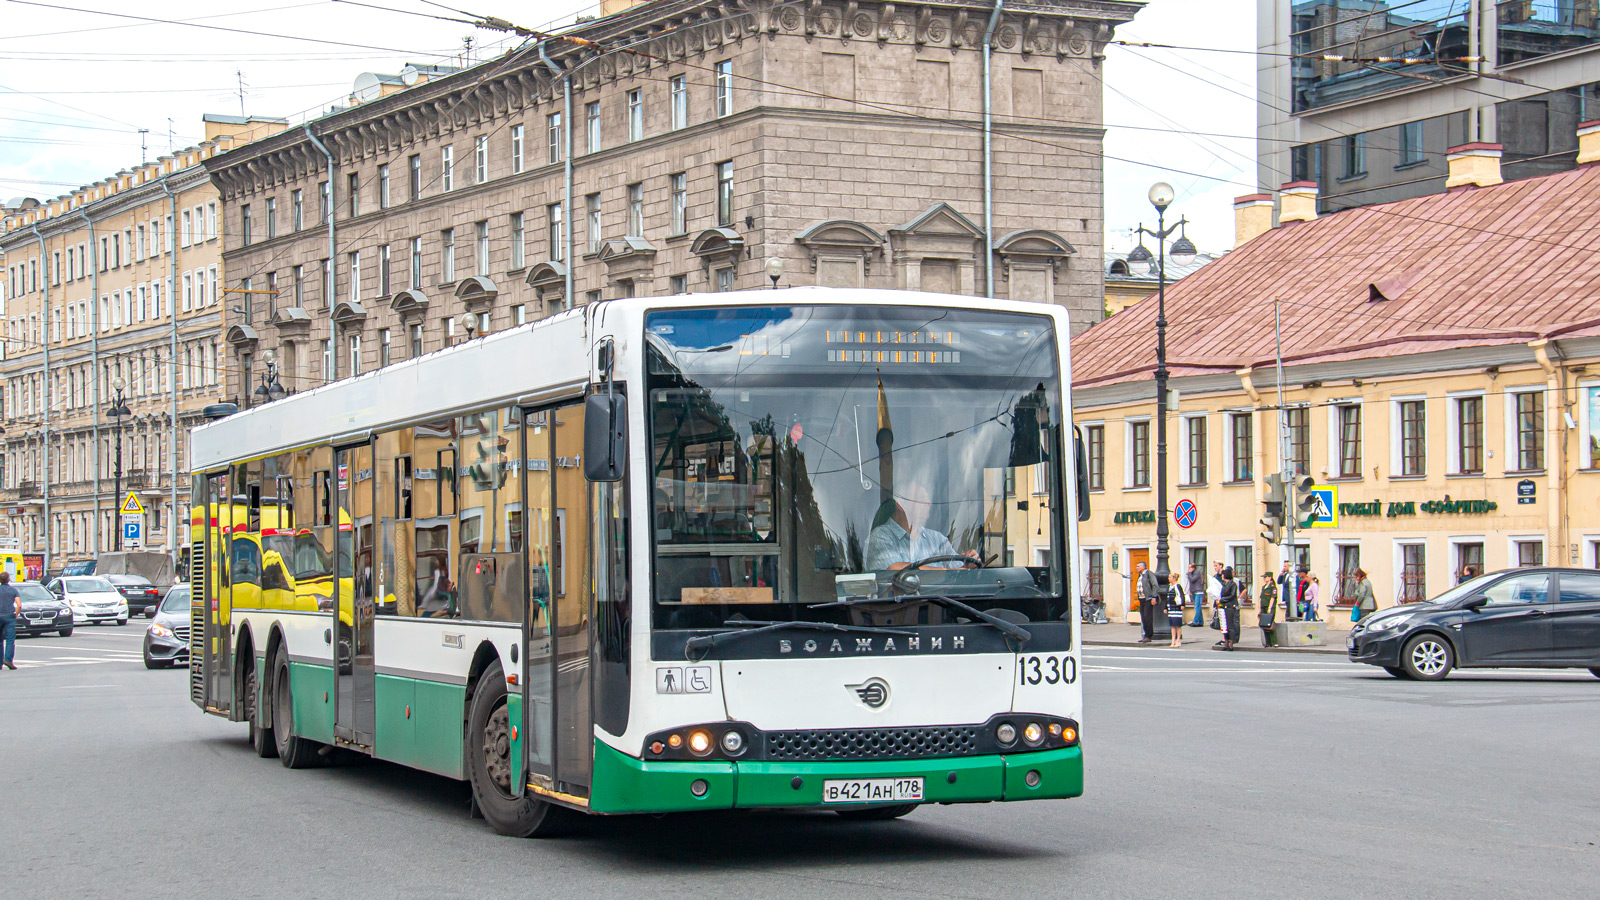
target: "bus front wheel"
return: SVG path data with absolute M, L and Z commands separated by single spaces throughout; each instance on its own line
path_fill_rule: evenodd
M 548 837 L 560 832 L 572 813 L 552 804 L 526 797 L 521 785 L 513 784 L 512 746 L 505 676 L 499 663 L 494 663 L 480 676 L 470 701 L 467 732 L 467 763 L 474 800 L 486 822 L 499 834 L 516 837 Z

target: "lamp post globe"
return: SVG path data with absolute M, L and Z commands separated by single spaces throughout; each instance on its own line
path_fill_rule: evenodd
M 772 283 L 772 288 L 776 289 L 781 278 L 783 277 L 785 269 L 785 262 L 783 258 L 774 256 L 767 259 L 765 263 L 765 273 Z
M 1159 211 L 1164 211 L 1175 200 L 1175 193 L 1171 185 L 1165 182 L 1157 182 L 1149 189 L 1148 197 L 1153 206 Z
M 1197 256 L 1197 247 L 1185 236 L 1181 236 L 1173 244 L 1168 252 L 1169 258 L 1177 265 L 1186 266 L 1193 262 Z
M 1126 263 L 1133 274 L 1141 276 L 1148 275 L 1152 269 L 1152 256 L 1149 250 L 1141 242 L 1126 258 Z

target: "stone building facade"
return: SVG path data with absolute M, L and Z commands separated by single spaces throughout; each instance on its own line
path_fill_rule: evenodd
M 1102 308 L 1101 49 L 1139 4 L 1098 0 L 1035 2 L 1003 12 L 992 37 L 992 228 L 985 234 L 982 42 L 993 5 L 961 2 L 900 3 L 661 0 L 582 24 L 572 34 L 592 44 L 552 41 L 335 112 L 205 163 L 222 195 L 228 283 L 244 301 L 226 306 L 229 364 L 262 380 L 269 357 L 284 389 L 300 390 L 600 298 L 767 287 L 766 260 L 783 259 L 782 285 L 854 285 L 983 294 L 992 276 L 995 294 L 1066 305 L 1079 329 L 1100 319 Z M 234 395 L 248 404 L 253 386 Z
M 0 385 L 5 393 L 4 476 L 0 483 L 0 529 L 26 552 L 44 554 L 51 570 L 117 546 L 116 424 L 110 416 L 120 378 L 127 415 L 121 417 L 121 489 L 138 493 L 147 511 L 142 546 L 173 551 L 185 545 L 188 493 L 185 459 L 186 430 L 198 421 L 200 408 L 233 390 L 221 326 L 225 275 L 221 267 L 222 206 L 201 161 L 283 126 L 283 121 L 207 115 L 205 141 L 46 202 L 27 200 L 5 210 L 0 240 L 4 261 L 4 350 L 0 362 Z

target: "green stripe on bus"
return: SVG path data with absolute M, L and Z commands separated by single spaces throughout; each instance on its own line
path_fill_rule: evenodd
M 821 806 L 823 782 L 828 779 L 923 777 L 925 802 L 976 802 L 1002 799 L 1004 766 L 999 756 L 883 761 L 776 762 L 752 761 L 736 763 L 736 806 L 747 808 L 794 806 Z M 798 790 L 792 784 L 796 776 L 802 780 Z M 954 783 L 948 779 L 952 773 L 956 775 Z
M 645 762 L 626 755 L 596 740 L 593 779 L 589 810 L 601 813 L 663 812 L 712 809 L 727 809 L 733 806 L 733 764 L 725 762 Z M 705 780 L 707 789 L 704 796 L 696 797 L 690 788 L 695 780 Z
M 465 779 L 463 746 L 466 686 L 417 679 L 415 683 L 415 701 L 413 709 L 415 757 L 409 765 L 457 779 Z
M 379 758 L 411 766 L 416 756 L 415 680 L 408 678 L 377 674 L 374 681 L 375 726 L 374 755 Z
M 324 743 L 333 742 L 334 716 L 333 696 L 334 680 L 332 667 L 300 663 L 290 661 L 290 679 L 295 731 L 299 736 Z
M 1084 790 L 1084 767 L 1081 745 L 1058 750 L 1016 755 L 1005 757 L 1005 789 L 1003 799 L 1007 801 L 1080 797 Z M 1028 772 L 1037 772 L 1039 776 L 1038 785 L 1031 787 L 1027 783 Z

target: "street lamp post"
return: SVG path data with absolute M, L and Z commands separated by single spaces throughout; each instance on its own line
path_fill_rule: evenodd
M 281 399 L 286 395 L 286 391 L 279 382 L 276 363 L 277 357 L 274 350 L 268 349 L 263 355 L 266 371 L 261 383 L 253 392 L 252 396 L 259 402 L 269 402 Z
M 1153 232 L 1140 225 L 1136 233 L 1153 237 L 1159 244 L 1153 264 L 1158 274 L 1158 312 L 1156 320 L 1156 340 L 1157 366 L 1155 372 L 1157 447 L 1156 479 L 1157 483 L 1156 558 L 1155 575 L 1159 589 L 1150 633 L 1159 636 L 1164 632 L 1170 636 L 1165 610 L 1170 584 L 1168 507 L 1167 500 L 1168 469 L 1167 448 L 1168 372 L 1166 363 L 1165 262 L 1170 259 L 1182 265 L 1194 261 L 1197 250 L 1182 233 L 1168 254 L 1166 240 L 1186 226 L 1186 219 L 1181 218 L 1169 228 L 1164 225 L 1165 212 L 1175 198 L 1172 186 L 1160 181 L 1150 188 L 1148 196 L 1158 215 L 1158 228 Z M 1128 258 L 1128 264 L 1140 274 L 1148 274 L 1152 265 L 1152 256 L 1141 242 Z
M 765 272 L 767 276 L 771 281 L 771 288 L 776 290 L 785 270 L 785 261 L 780 257 L 773 256 L 767 259 L 765 263 Z
M 114 377 L 111 382 L 113 393 L 113 404 L 107 411 L 107 415 L 114 420 L 114 438 L 116 446 L 114 457 L 114 508 L 119 509 L 122 501 L 121 483 L 122 475 L 122 419 L 131 414 L 124 401 L 125 380 L 120 375 Z M 114 551 L 122 551 L 122 533 L 120 515 L 113 516 L 116 523 L 113 538 Z

